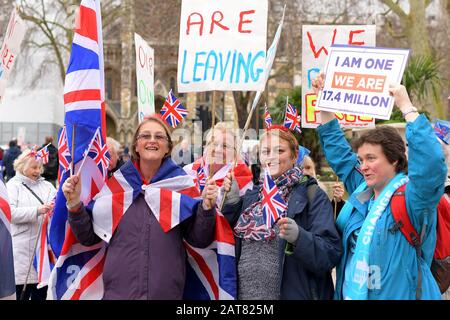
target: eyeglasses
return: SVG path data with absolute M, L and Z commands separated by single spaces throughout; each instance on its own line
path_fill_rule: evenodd
M 142 139 L 145 141 L 149 141 L 153 139 L 158 142 L 168 141 L 168 137 L 162 134 L 158 134 L 158 133 L 153 135 L 149 133 L 142 133 L 137 136 L 136 140 Z

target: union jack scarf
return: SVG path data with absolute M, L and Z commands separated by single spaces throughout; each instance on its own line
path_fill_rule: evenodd
M 153 213 L 160 223 L 164 231 L 168 231 L 192 215 L 195 206 L 201 201 L 200 194 L 194 179 L 186 173 L 169 158 L 164 161 L 159 170 L 149 185 L 142 185 L 142 179 L 138 170 L 130 160 L 114 173 L 88 207 L 93 213 L 93 223 L 96 234 L 106 241 L 109 241 L 122 217 L 135 198 L 144 190 L 146 201 Z M 237 280 L 234 247 L 234 239 L 231 228 L 223 216 L 219 212 L 216 216 L 216 229 L 214 241 L 206 248 L 196 248 L 183 241 L 188 255 L 186 270 L 186 279 L 184 295 L 184 299 L 204 300 L 235 299 L 237 291 Z
M 88 210 L 92 211 L 94 230 L 99 237 L 105 241 L 109 242 L 117 226 L 131 204 L 135 200 L 143 189 L 145 193 L 145 199 L 147 204 L 161 225 L 164 231 L 167 232 L 191 216 L 194 211 L 194 207 L 202 200 L 191 198 L 199 196 L 199 191 L 193 179 L 189 176 L 168 157 L 162 164 L 158 172 L 152 179 L 149 185 L 142 185 L 142 178 L 136 167 L 130 160 L 118 170 L 114 174 L 106 183 L 88 206 Z

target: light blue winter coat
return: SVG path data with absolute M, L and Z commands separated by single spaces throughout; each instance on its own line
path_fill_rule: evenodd
M 436 241 L 436 208 L 443 191 L 446 174 L 446 168 L 442 148 L 438 142 L 431 126 L 425 116 L 421 115 L 413 122 L 406 123 L 406 138 L 409 147 L 408 156 L 408 174 L 409 180 L 406 190 L 406 202 L 411 221 L 420 235 L 425 221 L 428 226 L 424 237 L 420 261 L 422 273 L 422 299 L 441 299 L 440 291 L 431 273 L 430 268 Z M 389 205 L 377 222 L 370 248 L 369 264 L 376 267 L 370 270 L 368 300 L 389 299 L 415 299 L 416 293 L 418 270 L 418 261 L 415 250 L 407 241 L 401 232 L 392 229 L 395 223 Z M 357 155 L 352 151 L 336 119 L 334 120 L 318 127 L 318 131 L 321 144 L 328 162 L 344 184 L 350 195 L 349 200 L 354 208 L 347 223 L 344 228 L 342 236 L 344 253 L 337 269 L 337 280 L 335 294 L 335 299 L 342 299 L 342 291 L 345 267 L 349 256 L 351 239 L 354 231 L 360 229 L 367 214 L 369 201 L 373 191 L 369 189 L 356 194 L 355 189 L 365 180 L 358 169 Z

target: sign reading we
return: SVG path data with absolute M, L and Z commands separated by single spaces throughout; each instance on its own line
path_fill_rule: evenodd
M 324 70 L 326 60 L 329 54 L 330 46 L 334 44 L 344 44 L 356 46 L 375 46 L 376 36 L 376 26 L 372 25 L 304 25 L 302 29 L 302 110 L 302 127 L 307 128 L 315 128 L 321 123 L 320 114 L 316 107 L 317 97 L 312 92 L 312 82 L 320 72 Z M 374 118 L 365 116 L 348 114 L 337 112 L 335 115 L 341 126 L 359 128 L 370 127 L 374 127 Z
M 396 84 L 400 83 L 405 69 L 409 54 L 409 49 L 399 49 L 364 47 L 335 45 L 331 47 L 325 69 L 326 77 L 323 90 L 318 96 L 317 109 L 334 112 L 342 112 L 356 115 L 369 116 L 386 120 L 390 119 L 394 100 L 388 93 L 389 83 Z
M 182 0 L 178 64 L 178 92 L 191 92 L 215 90 L 254 91 L 263 91 L 265 86 L 265 69 L 268 1 L 264 0 L 253 1 L 247 0 Z

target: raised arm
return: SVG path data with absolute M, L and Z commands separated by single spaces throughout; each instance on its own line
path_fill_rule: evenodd
M 356 155 L 352 150 L 344 135 L 334 114 L 329 112 L 322 111 L 320 112 L 322 123 L 317 129 L 322 149 L 329 164 L 334 171 L 344 183 L 347 190 L 350 194 L 365 180 L 359 170 L 359 163 Z M 316 96 L 323 87 L 325 77 L 322 72 L 312 83 L 314 92 Z

